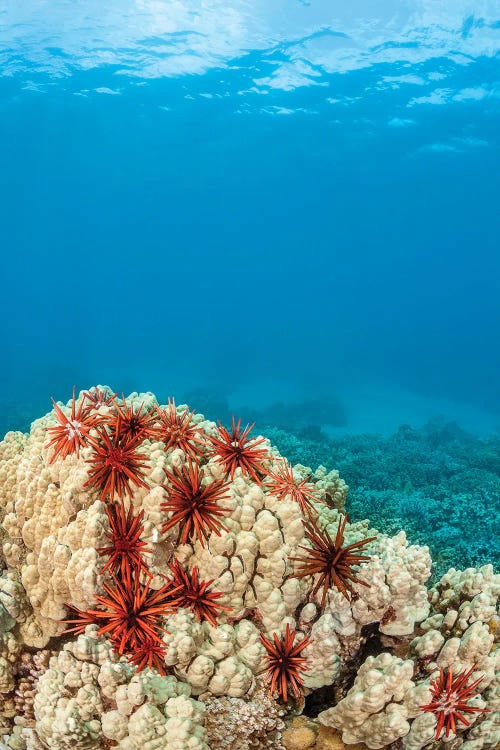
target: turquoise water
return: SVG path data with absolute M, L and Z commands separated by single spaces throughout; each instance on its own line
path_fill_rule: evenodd
M 411 519 L 388 494 L 375 502 L 373 493 L 401 491 L 389 469 L 374 487 L 371 464 L 355 445 L 356 475 L 338 451 L 371 434 L 373 450 L 388 454 L 402 424 L 418 431 L 437 417 L 457 423 L 470 454 L 482 456 L 499 429 L 499 116 L 498 62 L 500 14 L 497 2 L 355 2 L 347 4 L 295 0 L 202 3 L 143 0 L 102 2 L 27 2 L 0 5 L 0 228 L 3 311 L 0 428 L 23 428 L 50 407 L 49 396 L 67 401 L 72 389 L 108 382 L 116 391 L 152 390 L 164 401 L 169 394 L 216 418 L 228 419 L 233 412 L 299 436 L 304 456 L 310 437 L 316 447 L 312 457 L 344 470 L 358 514 L 386 507 L 384 524 Z M 499 511 L 496 447 L 485 476 L 467 464 L 479 509 L 486 518 Z M 448 489 L 462 511 L 454 525 L 468 524 L 470 486 L 462 493 Z M 444 442 L 442 474 L 461 476 Z M 430 480 L 417 488 L 430 505 L 441 497 Z M 411 443 L 405 446 L 407 474 L 421 462 Z M 485 558 L 484 545 L 476 555 L 460 555 L 465 565 Z M 496 556 L 489 526 L 483 538 Z

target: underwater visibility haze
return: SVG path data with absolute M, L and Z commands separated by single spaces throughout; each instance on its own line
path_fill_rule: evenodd
M 0 750 L 154 749 L 160 736 L 175 750 L 327 750 L 351 745 L 394 750 L 496 750 L 500 745 L 499 593 L 500 531 L 500 3 L 496 0 L 110 0 L 0 0 L 0 248 L 3 316 L 0 377 L 0 478 Z M 370 704 L 373 677 L 380 706 Z
M 498 175 L 499 171 L 498 10 L 497 2 L 352 2 L 209 2 L 113 1 L 45 2 L 2 3 L 0 14 L 1 245 L 4 307 L 9 311 L 2 335 L 4 420 L 32 398 L 31 417 L 47 404 L 47 392 L 66 401 L 69 388 L 103 381 L 118 390 L 152 390 L 179 395 L 198 387 L 233 398 L 237 407 L 269 400 L 299 401 L 310 394 L 339 397 L 354 430 L 390 431 L 403 421 L 419 424 L 441 412 L 479 433 L 496 431 L 499 423 Z

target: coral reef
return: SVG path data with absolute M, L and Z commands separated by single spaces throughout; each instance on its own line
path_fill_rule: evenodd
M 119 397 L 102 385 L 61 404 L 32 424 L 29 435 L 10 432 L 0 444 L 0 725 L 0 745 L 14 750 L 119 749 L 225 750 L 259 748 L 330 748 L 361 743 L 370 748 L 462 747 L 466 750 L 493 750 L 500 741 L 499 577 L 490 566 L 449 571 L 428 590 L 432 560 L 426 546 L 410 544 L 403 530 L 391 535 L 373 528 L 368 520 L 349 521 L 345 508 L 347 487 L 336 471 L 289 464 L 270 441 L 234 419 L 228 429 L 171 400 L 162 407 L 150 393 Z
M 436 419 L 419 429 L 403 426 L 393 435 L 388 437 L 366 434 L 329 438 L 325 435 L 312 439 L 300 434 L 273 427 L 266 428 L 266 435 L 292 463 L 322 464 L 335 467 L 349 486 L 349 513 L 352 519 L 370 518 L 376 527 L 388 534 L 397 533 L 402 527 L 412 542 L 429 546 L 433 561 L 432 580 L 437 580 L 451 565 L 462 568 L 477 567 L 491 562 L 497 567 L 500 561 L 500 437 L 496 435 L 482 439 L 466 433 L 455 424 Z

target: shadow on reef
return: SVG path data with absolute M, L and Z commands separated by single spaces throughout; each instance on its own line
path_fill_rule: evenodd
M 361 635 L 365 640 L 361 647 L 349 662 L 349 667 L 335 684 L 322 687 L 314 690 L 305 697 L 303 715 L 311 719 L 315 718 L 323 711 L 336 704 L 353 686 L 359 668 L 368 656 L 375 656 L 385 651 L 390 652 L 390 648 L 384 646 L 381 639 L 378 624 L 371 624 L 362 628 Z

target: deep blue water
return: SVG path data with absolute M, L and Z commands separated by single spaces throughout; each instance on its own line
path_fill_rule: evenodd
M 51 395 L 67 401 L 72 389 L 103 382 L 120 391 L 149 390 L 181 399 L 197 388 L 238 408 L 276 401 L 300 402 L 307 396 L 338 399 L 343 415 L 334 429 L 389 432 L 405 421 L 417 426 L 440 413 L 483 435 L 500 426 L 499 364 L 500 290 L 499 218 L 500 116 L 499 62 L 500 10 L 497 2 L 394 2 L 340 4 L 328 1 L 173 2 L 146 0 L 102 2 L 0 2 L 0 225 L 3 324 L 0 376 L 3 428 L 47 411 Z

